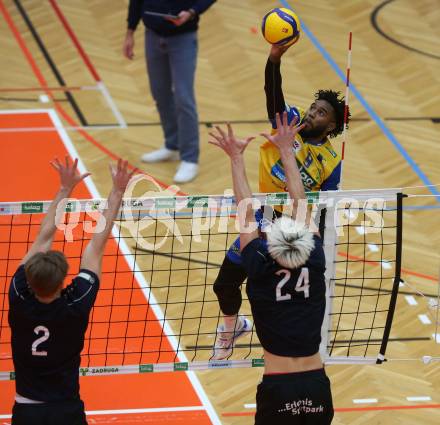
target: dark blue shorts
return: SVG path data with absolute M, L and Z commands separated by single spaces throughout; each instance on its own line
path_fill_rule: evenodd
M 86 415 L 84 409 L 84 403 L 80 400 L 74 400 L 70 401 L 34 404 L 15 403 L 13 407 L 12 421 L 12 425 L 87 425 Z
M 257 409 L 255 419 L 255 425 L 330 425 L 334 415 L 330 383 L 324 369 L 303 372 L 273 375 L 264 375 L 262 381 L 258 386 L 256 395 Z

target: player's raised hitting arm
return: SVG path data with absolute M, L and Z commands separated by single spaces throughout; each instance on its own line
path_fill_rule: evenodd
M 30 249 L 22 260 L 22 264 L 26 263 L 34 254 L 50 250 L 55 233 L 57 229 L 56 224 L 56 217 L 57 209 L 62 206 L 63 203 L 66 203 L 76 185 L 88 176 L 90 175 L 90 173 L 78 174 L 77 169 L 78 159 L 74 160 L 73 165 L 70 161 L 69 157 L 66 156 L 64 164 L 57 158 L 50 163 L 58 173 L 60 178 L 60 186 L 59 190 L 51 204 L 41 224 L 39 232 L 35 240 Z
M 107 200 L 107 207 L 103 214 L 105 225 L 104 229 L 100 232 L 95 233 L 84 251 L 81 262 L 81 268 L 89 270 L 93 272 L 100 278 L 102 260 L 104 249 L 120 207 L 123 195 L 130 180 L 133 175 L 137 170 L 136 169 L 131 172 L 128 169 L 128 162 L 119 159 L 116 167 L 110 164 L 110 170 L 113 182 L 113 186 Z
M 286 105 L 282 89 L 282 78 L 280 70 L 282 56 L 290 46 L 287 47 L 272 45 L 265 69 L 265 84 L 264 88 L 266 96 L 266 103 L 268 118 L 273 122 L 276 113 L 281 113 L 286 109 Z
M 249 137 L 245 139 L 237 139 L 234 135 L 231 125 L 227 123 L 227 133 L 216 125 L 217 133 L 210 133 L 213 139 L 208 142 L 219 147 L 230 157 L 233 182 L 233 187 L 237 205 L 240 223 L 240 245 L 241 251 L 252 240 L 258 237 L 258 233 L 254 213 L 252 206 L 252 193 L 247 178 L 243 154 L 248 144 L 255 137 Z

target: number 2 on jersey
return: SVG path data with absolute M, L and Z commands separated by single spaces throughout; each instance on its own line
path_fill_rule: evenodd
M 32 345 L 32 355 L 35 356 L 47 356 L 47 351 L 38 351 L 38 346 L 49 338 L 50 334 L 48 329 L 42 325 L 38 326 L 34 329 L 34 333 L 38 336 L 42 331 L 44 335 L 34 341 Z
M 286 269 L 282 269 L 278 271 L 277 270 L 276 275 L 284 275 L 280 282 L 276 285 L 276 301 L 282 301 L 289 300 L 293 297 L 288 293 L 282 295 L 281 291 L 284 285 L 288 282 L 291 277 L 291 272 Z M 309 293 L 309 272 L 308 268 L 302 268 L 301 272 L 295 287 L 295 292 L 304 292 L 304 298 L 308 298 L 310 294 Z

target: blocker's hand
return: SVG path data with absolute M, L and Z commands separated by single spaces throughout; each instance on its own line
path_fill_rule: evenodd
M 127 186 L 134 174 L 138 172 L 136 168 L 130 172 L 128 168 L 128 161 L 120 159 L 118 159 L 117 165 L 109 164 L 110 172 L 112 177 L 113 183 L 113 188 L 118 191 L 125 192 Z
M 72 165 L 68 156 L 66 156 L 64 164 L 57 158 L 50 162 L 53 168 L 58 172 L 60 179 L 60 183 L 61 189 L 71 192 L 77 184 L 83 180 L 91 174 L 89 173 L 79 174 L 77 170 L 78 159 L 76 158 Z
M 296 135 L 304 128 L 304 124 L 296 127 L 297 120 L 296 116 L 289 125 L 286 111 L 284 111 L 281 120 L 280 114 L 276 113 L 277 134 L 272 135 L 265 133 L 260 134 L 276 146 L 277 146 L 280 151 L 283 149 L 292 149 L 292 143 L 295 139 Z
M 242 155 L 244 151 L 250 142 L 256 138 L 252 136 L 242 139 L 237 139 L 233 133 L 230 123 L 227 123 L 227 133 L 222 129 L 218 126 L 214 126 L 218 133 L 209 132 L 210 136 L 215 140 L 210 140 L 209 143 L 219 147 L 231 158 Z

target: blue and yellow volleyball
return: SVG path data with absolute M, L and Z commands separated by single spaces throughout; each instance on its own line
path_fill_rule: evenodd
M 265 15 L 262 21 L 262 32 L 265 39 L 271 44 L 282 46 L 289 46 L 297 42 L 300 36 L 300 21 L 297 15 L 292 10 L 285 8 L 274 8 Z

